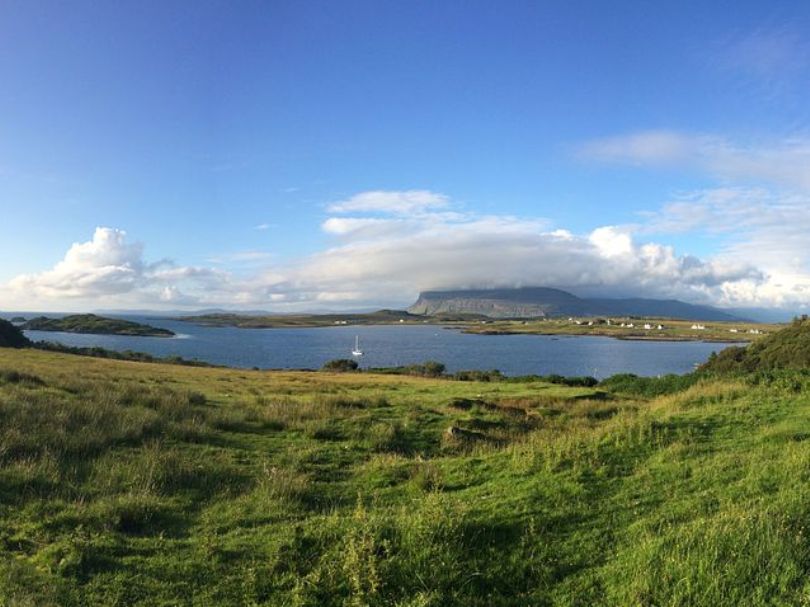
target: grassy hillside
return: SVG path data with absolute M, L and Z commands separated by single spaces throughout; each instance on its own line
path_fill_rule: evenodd
M 765 337 L 746 348 L 732 347 L 712 356 L 702 368 L 705 372 L 728 373 L 747 373 L 777 369 L 810 369 L 810 320 L 804 317 L 797 319 L 781 330 Z
M 808 521 L 810 517 L 810 400 L 806 376 L 786 370 L 767 379 L 635 380 L 626 376 L 600 386 L 575 388 L 540 382 L 467 382 L 393 375 L 271 372 L 197 368 L 85 358 L 39 351 L 3 349 L 0 360 L 0 604 L 87 605 L 163 604 L 232 605 L 799 605 L 810 596 Z
M 169 330 L 131 321 L 103 317 L 93 314 L 77 314 L 60 318 L 36 317 L 26 322 L 22 328 L 29 330 L 69 332 L 74 333 L 109 334 L 135 336 L 170 337 L 175 335 Z

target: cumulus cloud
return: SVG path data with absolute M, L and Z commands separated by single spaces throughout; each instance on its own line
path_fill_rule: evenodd
M 73 245 L 62 261 L 46 272 L 14 278 L 10 286 L 18 292 L 27 291 L 46 301 L 80 298 L 95 302 L 165 306 L 249 306 L 285 311 L 409 305 L 420 290 L 544 285 L 606 296 L 672 297 L 700 303 L 738 304 L 774 296 L 776 285 L 770 275 L 760 269 L 753 255 L 749 261 L 731 254 L 705 259 L 677 253 L 672 247 L 646 239 L 655 229 L 641 231 L 636 227 L 606 225 L 580 235 L 554 226 L 542 218 L 448 212 L 446 197 L 423 191 L 410 216 L 400 206 L 371 205 L 367 200 L 402 200 L 401 192 L 375 193 L 370 197 L 359 194 L 348 200 L 367 201 L 357 205 L 340 205 L 320 226 L 333 245 L 312 255 L 280 265 L 270 259 L 245 280 L 223 270 L 178 265 L 166 260 L 150 263 L 144 260 L 142 245 L 128 243 L 123 231 L 99 227 L 90 241 Z M 690 205 L 707 206 L 702 200 L 683 199 L 647 218 L 647 225 L 674 225 L 690 216 Z M 703 210 L 714 217 L 720 210 Z
M 142 244 L 126 244 L 126 233 L 121 230 L 100 227 L 95 230 L 92 240 L 82 243 L 74 243 L 67 252 L 63 260 L 57 263 L 53 269 L 37 274 L 28 274 L 19 276 L 12 280 L 10 286 L 15 289 L 46 297 L 101 296 L 129 292 L 136 288 L 143 278 L 144 266 L 142 259 Z
M 728 263 L 677 255 L 673 248 L 654 243 L 636 243 L 629 227 L 603 226 L 581 236 L 562 229 L 552 229 L 547 219 L 443 213 L 439 211 L 405 219 L 393 211 L 386 217 L 331 217 L 322 224 L 323 230 L 339 239 L 339 244 L 283 269 L 274 269 L 273 280 L 265 280 L 269 292 L 283 293 L 285 302 L 320 300 L 370 303 L 380 301 L 407 304 L 421 289 L 468 288 L 546 285 L 612 295 L 640 295 L 681 298 L 703 302 L 728 300 L 726 285 L 743 281 L 757 283 L 764 277 L 753 265 Z
M 579 148 L 584 157 L 604 162 L 653 167 L 677 167 L 703 173 L 721 181 L 723 185 L 678 195 L 655 211 L 646 213 L 638 231 L 642 235 L 701 234 L 713 238 L 717 247 L 716 260 L 732 260 L 761 268 L 767 279 L 756 281 L 742 281 L 724 286 L 722 300 L 761 305 L 807 306 L 810 296 L 810 257 L 806 235 L 810 229 L 810 139 L 801 137 L 758 143 L 739 143 L 723 137 L 662 131 L 646 131 L 592 141 Z M 762 71 L 769 71 L 782 62 L 782 48 L 775 40 L 750 40 L 752 48 L 761 43 L 774 44 L 773 56 L 763 58 Z
M 718 257 L 756 264 L 768 271 L 769 279 L 754 289 L 748 284 L 745 291 L 738 293 L 738 297 L 765 305 L 807 304 L 810 299 L 810 252 L 807 247 L 807 235 L 810 231 L 810 194 L 777 192 L 763 188 L 711 188 L 681 195 L 656 212 L 647 214 L 647 221 L 643 229 L 649 233 L 668 233 L 687 232 L 709 235 L 718 242 Z
M 147 263 L 143 257 L 143 244 L 128 242 L 125 230 L 99 226 L 89 241 L 72 244 L 62 259 L 51 269 L 38 273 L 21 275 L 11 280 L 5 290 L 18 300 L 44 303 L 71 300 L 80 300 L 96 302 L 129 302 L 133 303 L 170 302 L 192 303 L 202 299 L 181 292 L 181 286 L 187 285 L 197 291 L 220 292 L 229 288 L 231 280 L 226 273 L 210 268 L 179 266 L 168 260 Z

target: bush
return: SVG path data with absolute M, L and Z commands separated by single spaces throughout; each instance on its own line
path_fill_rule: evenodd
M 669 374 L 657 377 L 640 377 L 634 374 L 623 373 L 611 376 L 599 383 L 600 387 L 604 388 L 612 392 L 630 396 L 653 397 L 679 392 L 695 384 L 701 378 L 696 374 L 692 373 L 684 375 Z
M 325 363 L 322 368 L 323 371 L 338 372 L 351 372 L 357 370 L 359 366 L 355 360 L 349 359 L 334 359 Z
M 456 372 L 453 377 L 459 381 L 466 381 L 489 382 L 500 381 L 504 379 L 504 375 L 497 369 L 491 370 L 464 370 Z
M 70 346 L 54 342 L 39 341 L 28 344 L 40 350 L 83 356 L 119 360 L 142 362 L 170 364 L 185 366 L 204 367 L 214 368 L 220 366 L 214 364 L 201 361 L 195 359 L 191 360 L 176 356 L 171 356 L 163 358 L 153 356 L 149 354 L 130 350 L 118 351 L 95 346 L 82 347 Z
M 395 375 L 406 375 L 428 377 L 443 377 L 446 368 L 443 363 L 436 361 L 427 361 L 423 363 L 394 367 L 371 368 L 370 372 Z
M 31 345 L 31 341 L 27 338 L 26 338 L 21 329 L 5 319 L 0 319 L 0 347 L 23 348 Z
M 443 363 L 436 361 L 427 361 L 420 367 L 422 367 L 420 375 L 423 375 L 429 377 L 438 377 L 443 375 L 446 367 Z

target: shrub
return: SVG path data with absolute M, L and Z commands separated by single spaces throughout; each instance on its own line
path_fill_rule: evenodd
M 612 392 L 633 396 L 650 397 L 650 398 L 682 391 L 696 383 L 700 378 L 696 373 L 681 375 L 670 374 L 657 377 L 642 377 L 628 373 L 612 375 L 599 383 L 600 387 L 604 388 Z
M 325 363 L 322 368 L 323 371 L 340 372 L 349 372 L 356 371 L 359 366 L 357 362 L 351 359 L 334 359 Z
M 26 338 L 21 329 L 5 319 L 0 319 L 0 347 L 23 348 L 31 345 L 30 339 Z
M 489 382 L 500 381 L 504 379 L 504 375 L 499 370 L 494 369 L 492 370 L 464 370 L 456 372 L 453 377 L 459 381 L 468 381 Z
M 444 372 L 446 367 L 443 363 L 436 361 L 426 361 L 422 366 L 421 373 L 419 374 L 429 377 L 437 377 L 442 376 Z

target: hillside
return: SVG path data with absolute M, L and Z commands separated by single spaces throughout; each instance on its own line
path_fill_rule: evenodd
M 712 307 L 690 304 L 676 300 L 662 300 L 637 298 L 621 299 L 584 299 L 562 290 L 542 287 L 526 287 L 511 289 L 501 289 L 434 291 L 422 292 L 414 304 L 408 308 L 408 313 L 425 315 L 471 313 L 484 315 L 493 318 L 517 318 L 579 316 L 635 316 L 714 321 L 740 321 L 734 316 Z
M 276 372 L 197 368 L 91 359 L 34 350 L 0 350 L 0 599 L 10 605 L 191 604 L 210 605 L 389 605 L 469 607 L 544 605 L 799 605 L 808 593 L 810 489 L 805 477 L 810 448 L 810 403 L 792 384 L 729 379 L 619 377 L 596 387 L 568 387 L 530 380 L 460 381 L 364 373 Z M 794 380 L 806 389 L 809 378 L 797 372 Z
M 22 328 L 26 330 L 49 331 L 96 334 L 108 334 L 134 336 L 171 337 L 175 335 L 172 331 L 126 320 L 103 317 L 92 314 L 68 315 L 61 318 L 50 318 L 42 316 L 31 319 L 23 324 Z
M 810 369 L 810 320 L 805 317 L 796 320 L 785 328 L 761 339 L 746 348 L 738 347 L 728 348 L 713 356 L 701 367 L 704 371 L 727 373 L 744 373 L 780 369 Z

